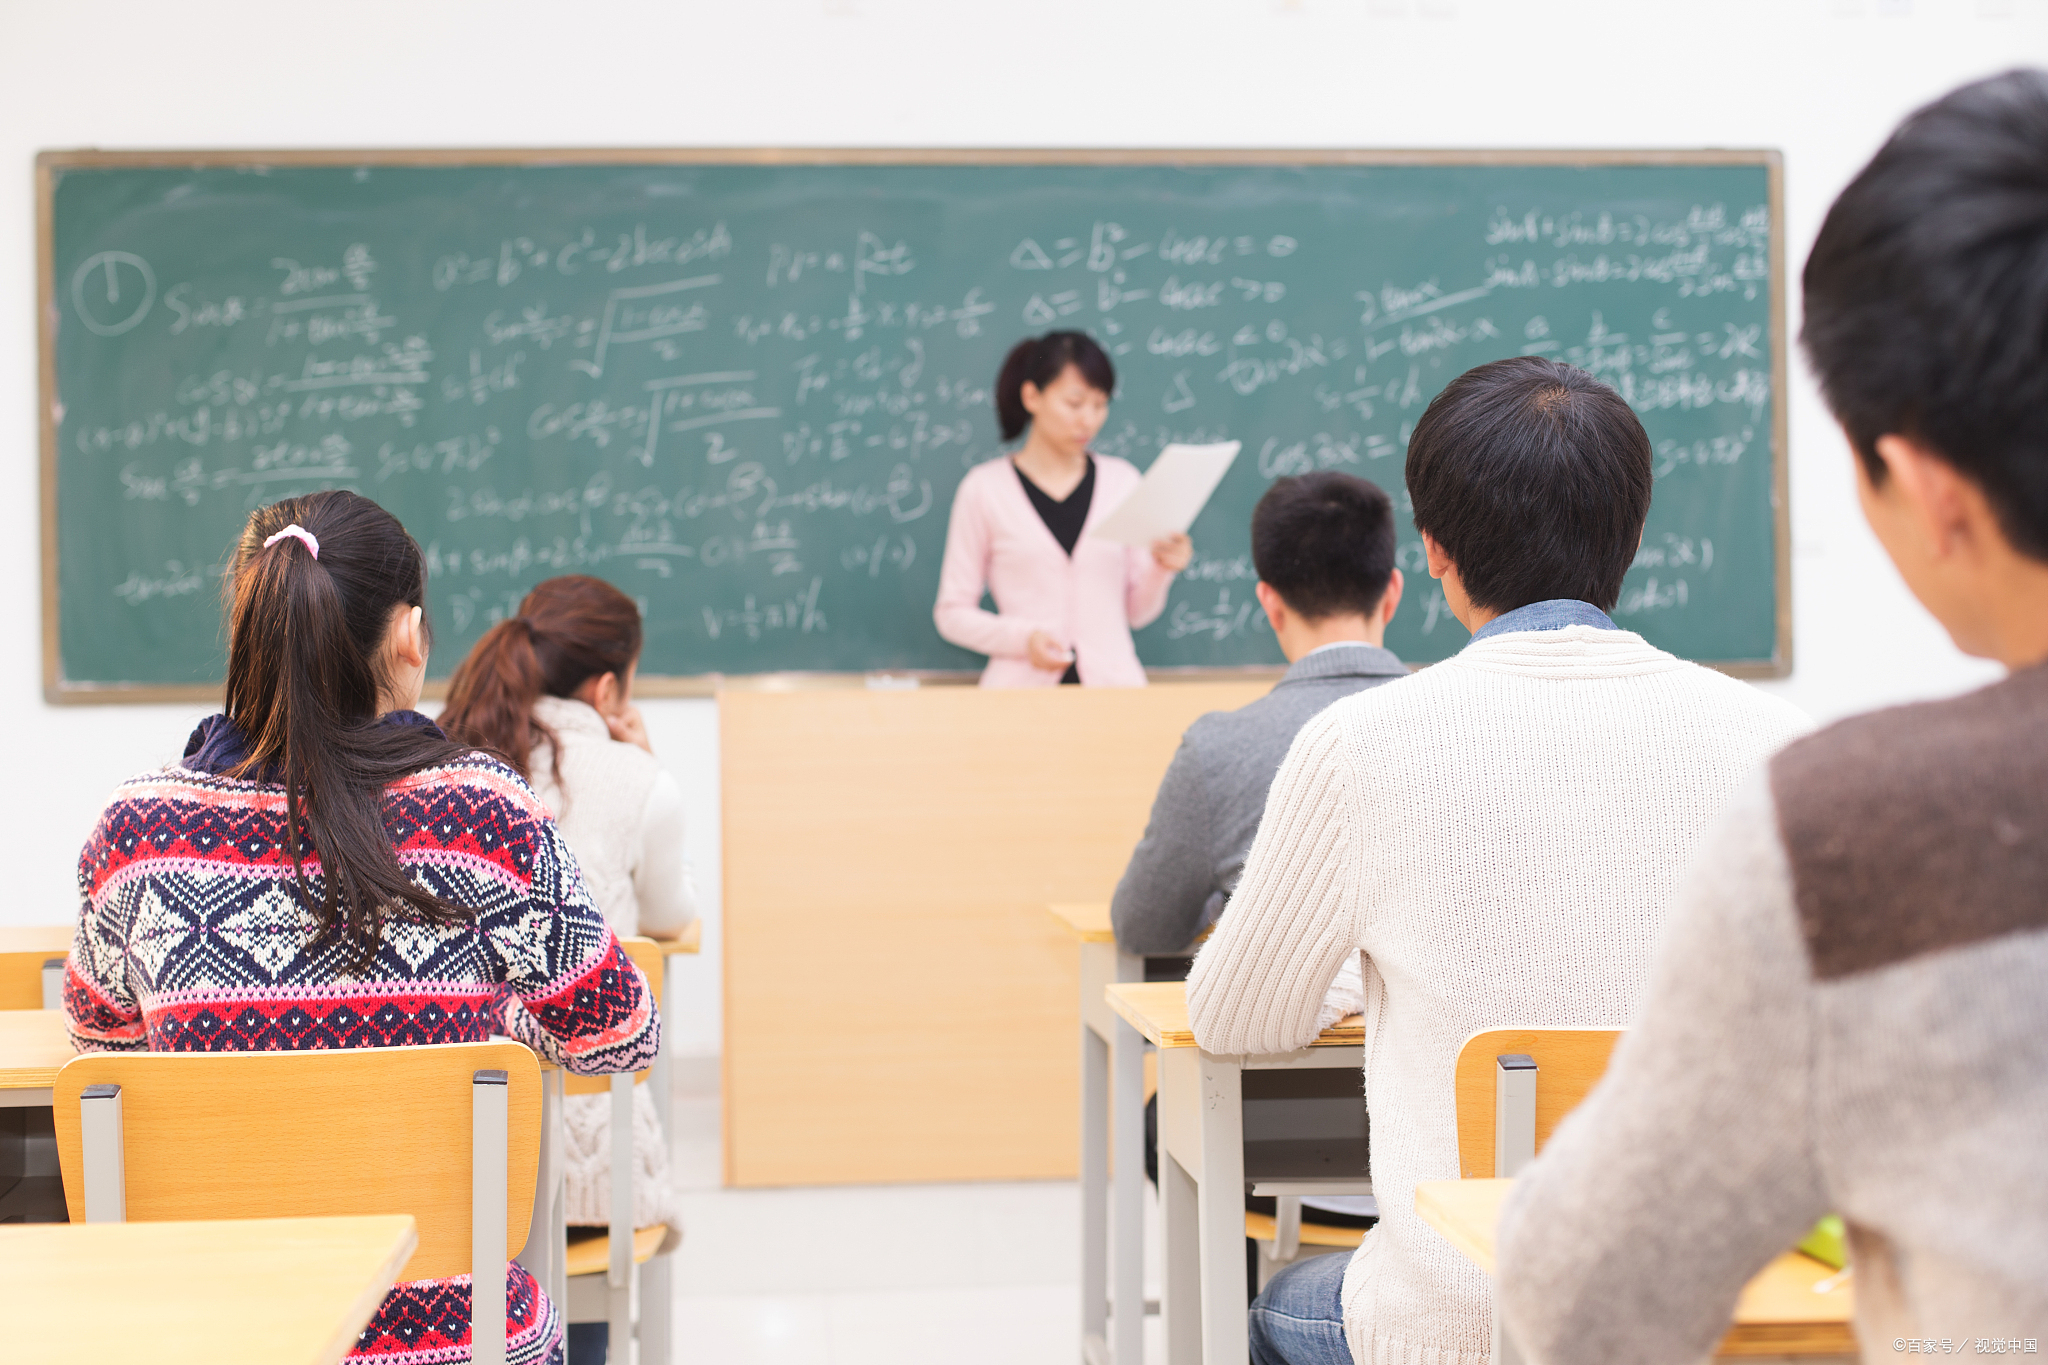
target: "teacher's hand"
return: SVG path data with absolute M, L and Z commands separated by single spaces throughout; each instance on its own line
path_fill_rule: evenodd
M 1187 567 L 1192 557 L 1192 541 L 1186 533 L 1177 533 L 1154 540 L 1150 548 L 1154 559 L 1160 568 L 1170 573 L 1178 573 Z
M 1027 657 L 1034 668 L 1051 672 L 1062 672 L 1073 660 L 1072 652 L 1050 634 L 1042 630 L 1032 632 L 1027 641 Z

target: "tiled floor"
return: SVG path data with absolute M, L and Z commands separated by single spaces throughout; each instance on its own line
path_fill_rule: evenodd
M 720 1188 L 719 1109 L 716 1098 L 678 1096 L 671 1133 L 686 1230 L 673 1270 L 677 1296 L 675 1365 L 961 1365 L 1070 1365 L 1078 1360 L 1079 1190 L 1068 1182 L 732 1190 Z

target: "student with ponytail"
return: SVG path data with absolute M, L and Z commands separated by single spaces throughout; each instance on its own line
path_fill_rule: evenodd
M 684 845 L 684 810 L 679 786 L 654 757 L 632 689 L 643 633 L 639 610 L 621 590 L 596 577 L 573 575 L 544 580 L 525 596 L 516 615 L 489 629 L 454 673 L 440 725 L 453 738 L 496 753 L 522 772 L 553 814 L 581 867 L 590 894 L 617 934 L 668 937 L 679 933 L 696 917 L 695 893 Z M 601 1227 L 609 1222 L 610 1100 L 605 1095 L 577 1095 L 565 1104 L 567 1222 Z M 649 1086 L 634 1089 L 635 1225 L 680 1227 L 661 1126 Z M 604 1323 L 572 1325 L 572 1365 L 587 1353 L 601 1360 Z
M 1116 375 L 1108 354 L 1084 332 L 1058 331 L 1019 343 L 1006 358 L 996 382 L 996 407 L 1004 441 L 1029 434 L 1017 454 L 988 461 L 969 471 L 955 494 L 934 617 L 939 634 L 953 643 L 991 657 L 980 683 L 993 688 L 1059 685 L 1143 686 L 1146 678 L 1129 633 L 1154 621 L 1164 609 L 1172 578 L 1191 561 L 1192 545 L 1186 534 L 1164 537 L 1143 550 L 1088 537 L 1088 528 L 1127 498 L 1141 477 L 1125 460 L 1093 454 L 1088 447 L 1106 420 Z M 995 613 L 981 608 L 984 591 L 995 599 Z
M 506 764 L 451 739 L 416 710 L 429 648 L 421 549 L 387 511 L 349 491 L 289 499 L 253 513 L 234 549 L 225 583 L 229 657 L 225 711 L 200 723 L 179 761 L 117 788 L 79 858 L 82 916 L 66 969 L 65 1002 L 73 1044 L 81 1050 L 225 1051 L 365 1047 L 474 1041 L 505 1032 L 576 1074 L 605 1074 L 645 1068 L 660 1044 L 657 1003 L 590 897 L 567 842 L 531 788 Z M 349 1359 L 366 1363 L 468 1360 L 469 1285 L 467 1277 L 400 1283 L 362 1333 Z M 560 1315 L 524 1268 L 508 1265 L 508 1360 L 525 1365 L 562 1359 Z

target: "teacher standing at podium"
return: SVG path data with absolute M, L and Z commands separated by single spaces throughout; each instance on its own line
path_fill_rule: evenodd
M 1147 682 L 1129 632 L 1158 618 L 1174 576 L 1191 561 L 1192 543 L 1184 533 L 1161 538 L 1144 550 L 1086 536 L 1089 527 L 1120 504 L 1141 481 L 1137 469 L 1122 459 L 1091 454 L 1088 446 L 1105 423 L 1116 376 L 1110 358 L 1094 340 L 1080 332 L 1058 331 L 1019 343 L 1007 357 L 997 378 L 995 402 L 1004 441 L 1030 433 L 1018 452 L 973 467 L 959 486 L 953 503 L 934 619 L 942 638 L 991 657 L 980 681 L 984 687 L 1142 686 Z M 995 613 L 980 606 L 985 591 L 995 600 Z

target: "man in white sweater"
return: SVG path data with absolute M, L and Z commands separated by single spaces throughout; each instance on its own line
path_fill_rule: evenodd
M 1346 963 L 1361 962 L 1371 1166 L 1382 1219 L 1353 1257 L 1313 1257 L 1280 1274 L 1252 1306 L 1250 1336 L 1255 1365 L 1484 1365 L 1490 1353 L 1491 1297 L 1486 1277 L 1415 1215 L 1416 1182 L 1458 1178 L 1452 1076 L 1456 1051 L 1473 1032 L 1496 1026 L 1625 1026 L 1637 1012 L 1672 886 L 1703 828 L 1758 763 L 1809 727 L 1794 707 L 1652 647 L 1607 618 L 1639 543 L 1653 488 L 1650 442 L 1626 402 L 1584 371 L 1524 356 L 1483 365 L 1450 383 L 1413 430 L 1405 474 L 1415 520 L 1450 612 L 1475 634 L 1452 660 L 1334 704 L 1302 730 L 1277 777 L 1238 891 L 1188 978 L 1197 1042 L 1217 1054 L 1288 1052 L 1312 1040 L 1325 993 Z

